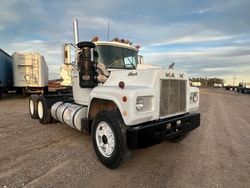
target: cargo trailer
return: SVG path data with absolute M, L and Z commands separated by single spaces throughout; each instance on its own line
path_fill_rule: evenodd
M 8 90 L 13 88 L 13 78 L 12 74 L 13 74 L 12 64 L 12 60 L 11 56 L 4 51 L 0 48 L 0 98 L 2 93 L 3 92 L 7 92 Z
M 30 53 L 32 52 L 24 53 L 19 53 L 15 52 L 12 56 L 13 60 L 13 75 L 14 87 L 18 90 L 16 91 L 27 93 L 42 93 L 47 91 L 48 89 L 48 67 L 43 56 L 38 53 Z

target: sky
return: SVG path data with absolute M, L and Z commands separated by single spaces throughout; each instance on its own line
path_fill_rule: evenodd
M 244 0 L 156 0 L 152 1 L 132 0 L 121 1 L 115 0 L 93 0 L 89 1 L 85 0 L 70 1 L 62 0 L 1 0 L 0 13 L 0 47 L 11 55 L 13 52 L 38 52 L 43 55 L 49 67 L 50 75 L 50 79 L 59 78 L 60 68 L 62 61 L 62 45 L 65 43 L 73 43 L 73 27 L 72 23 L 74 18 L 78 18 L 79 26 L 79 37 L 80 41 L 86 41 L 91 40 L 95 35 L 99 36 L 100 40 L 107 40 L 108 23 L 110 23 L 110 32 L 109 39 L 117 37 L 127 39 L 141 46 L 139 53 L 144 56 L 144 62 L 148 64 L 153 64 L 166 67 L 175 61 L 175 69 L 180 69 L 189 73 L 190 77 L 215 77 L 224 79 L 229 84 L 233 82 L 233 77 L 236 76 L 236 82 L 243 81 L 250 82 L 250 0 Z

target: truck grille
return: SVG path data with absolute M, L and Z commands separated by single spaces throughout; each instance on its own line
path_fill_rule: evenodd
M 186 80 L 161 80 L 160 100 L 160 117 L 164 117 L 169 115 L 172 114 L 178 113 L 185 112 L 186 106 Z

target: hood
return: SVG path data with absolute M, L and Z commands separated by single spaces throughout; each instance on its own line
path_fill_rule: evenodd
M 126 70 L 111 70 L 111 74 L 107 80 L 104 84 L 106 86 L 111 86 L 115 85 L 117 86 L 120 81 L 122 81 L 128 86 L 140 86 L 153 87 L 157 80 L 163 79 L 186 80 L 188 79 L 188 75 L 184 72 L 171 69 L 168 69 L 158 68 L 155 67 L 151 69 L 146 69 Z

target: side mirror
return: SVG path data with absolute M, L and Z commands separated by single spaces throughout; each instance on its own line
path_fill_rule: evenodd
M 63 59 L 63 63 L 67 65 L 70 65 L 71 63 L 71 48 L 70 44 L 64 44 L 63 47 L 63 55 L 64 53 Z

